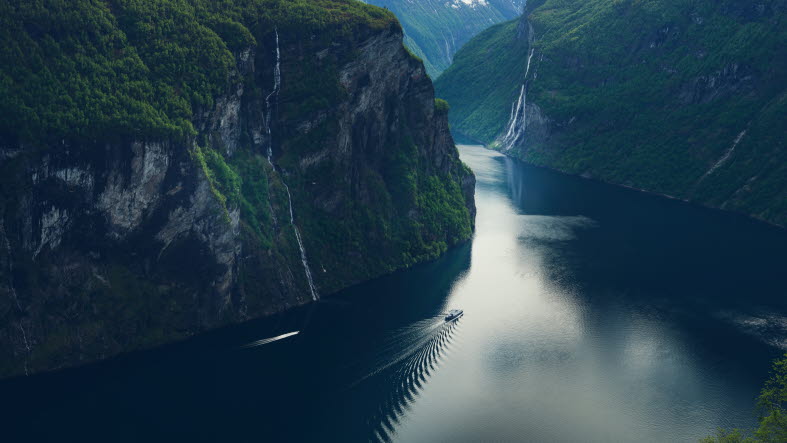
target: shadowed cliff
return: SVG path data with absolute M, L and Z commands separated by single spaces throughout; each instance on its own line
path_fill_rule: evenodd
M 11 116 L 0 129 L 0 375 L 22 374 L 72 365 L 181 338 L 218 326 L 262 316 L 307 303 L 347 286 L 437 256 L 472 235 L 474 211 L 472 173 L 459 161 L 444 112 L 435 109 L 433 87 L 421 63 L 402 46 L 402 31 L 393 15 L 379 8 L 344 0 L 227 2 L 167 1 L 148 6 L 129 2 L 81 2 L 65 5 L 53 0 L 43 5 L 2 5 L 3 114 Z

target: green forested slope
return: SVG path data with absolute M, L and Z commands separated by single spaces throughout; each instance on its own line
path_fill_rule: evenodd
M 520 20 L 518 19 L 490 27 L 467 43 L 456 55 L 453 63 L 435 82 L 436 94 L 448 101 L 451 107 L 449 118 L 455 135 L 467 137 L 487 143 L 493 140 L 509 117 L 511 100 L 515 100 L 520 88 L 525 69 L 524 61 L 527 55 L 527 39 L 523 36 L 516 38 Z
M 346 35 L 361 27 L 380 28 L 393 25 L 397 20 L 390 12 L 351 0 L 163 0 L 151 1 L 129 0 L 98 1 L 86 0 L 44 0 L 25 2 L 2 0 L 0 5 L 0 112 L 4 117 L 0 123 L 0 135 L 28 141 L 69 137 L 99 138 L 111 136 L 170 136 L 183 137 L 196 134 L 191 121 L 197 108 L 206 109 L 212 107 L 214 97 L 225 89 L 230 71 L 236 65 L 232 51 L 255 44 L 254 34 L 275 24 L 288 32 L 304 35 L 315 33 L 323 40 Z
M 787 80 L 787 10 L 784 0 L 773 0 L 754 3 L 742 0 L 703 1 L 663 0 L 650 1 L 632 0 L 547 0 L 529 3 L 525 19 L 531 30 L 535 55 L 528 79 L 527 102 L 527 125 L 522 137 L 510 153 L 533 163 L 740 212 L 779 224 L 787 224 Z M 468 115 L 499 115 L 504 108 L 508 113 L 518 94 L 509 78 L 501 79 L 494 69 L 479 70 L 477 66 L 492 56 L 515 59 L 522 67 L 526 58 L 517 46 L 523 37 L 499 35 L 509 43 L 492 46 L 491 39 L 475 38 L 457 55 L 455 64 L 437 83 L 438 95 L 449 99 L 452 109 L 451 123 L 456 130 L 491 144 L 507 124 L 507 117 L 490 124 L 480 124 Z M 501 99 L 478 101 L 463 96 L 451 100 L 451 94 L 469 77 L 477 78 L 476 83 L 501 84 Z M 512 83 L 523 84 L 522 77 Z

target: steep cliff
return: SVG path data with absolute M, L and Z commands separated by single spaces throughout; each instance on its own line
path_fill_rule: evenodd
M 402 31 L 393 15 L 381 9 L 344 0 L 219 2 L 174 0 L 145 4 L 129 1 L 50 1 L 34 5 L 2 5 L 2 111 L 6 118 L 0 131 L 0 377 L 68 366 L 193 335 L 198 332 L 304 304 L 352 284 L 431 258 L 472 235 L 474 176 L 458 159 L 445 113 L 436 108 L 432 86 L 422 64 L 402 46 Z
M 740 0 L 682 2 L 674 0 L 644 1 L 557 1 L 532 1 L 520 22 L 510 22 L 477 37 L 456 55 L 456 62 L 437 82 L 438 95 L 449 100 L 452 107 L 453 129 L 535 164 L 667 195 L 714 207 L 740 212 L 780 225 L 787 225 L 787 128 L 784 123 L 787 112 L 787 35 L 785 21 L 786 3 L 782 0 L 751 2 Z M 510 61 L 515 77 L 477 68 L 492 56 Z M 475 83 L 496 85 L 484 94 L 457 92 L 457 84 L 466 85 L 470 78 Z

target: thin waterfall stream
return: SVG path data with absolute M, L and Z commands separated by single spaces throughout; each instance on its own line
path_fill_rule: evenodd
M 272 113 L 271 97 L 275 96 L 277 100 L 281 81 L 280 58 L 279 38 L 277 28 L 274 28 L 276 48 L 275 47 L 276 61 L 274 68 L 274 84 L 271 93 L 267 95 L 265 100 L 266 112 L 265 120 L 266 124 L 266 130 L 268 137 L 267 159 L 269 163 L 275 170 L 276 168 L 272 160 L 273 153 L 272 148 L 273 145 L 272 140 L 271 121 Z
M 286 191 L 288 199 L 290 222 L 293 228 L 299 249 L 301 259 L 311 295 L 313 300 L 318 300 L 319 296 L 313 281 L 313 277 L 308 262 L 305 249 L 300 231 L 295 223 L 292 199 L 290 190 L 285 180 L 284 174 L 276 166 L 273 161 L 273 143 L 271 126 L 272 122 L 273 107 L 271 99 L 278 100 L 281 83 L 280 54 L 279 38 L 277 28 L 274 29 L 276 48 L 275 50 L 276 60 L 273 73 L 274 79 L 273 90 L 267 95 L 265 100 L 266 110 L 266 130 L 268 137 L 267 159 L 273 170 L 280 172 L 280 179 Z

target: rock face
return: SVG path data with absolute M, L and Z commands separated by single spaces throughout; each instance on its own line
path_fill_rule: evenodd
M 660 0 L 647 3 L 625 2 L 536 0 L 528 2 L 526 13 L 517 23 L 507 23 L 478 36 L 457 53 L 456 62 L 437 81 L 438 94 L 452 104 L 452 129 L 534 164 L 744 214 L 787 227 L 787 130 L 782 122 L 787 111 L 787 57 L 782 49 L 787 43 L 786 11 L 782 0 L 755 3 L 739 0 L 685 2 Z M 509 69 L 513 75 L 501 75 L 499 70 L 478 70 L 490 60 L 503 60 L 503 66 L 516 62 L 518 69 Z M 457 84 L 478 84 L 480 92 L 471 87 L 459 90 Z
M 474 177 L 458 158 L 445 115 L 435 112 L 433 88 L 422 64 L 405 50 L 398 24 L 333 41 L 270 27 L 257 31 L 256 44 L 234 50 L 235 64 L 224 91 L 208 108 L 196 110 L 192 123 L 198 135 L 180 139 L 150 136 L 107 141 L 65 140 L 55 144 L 31 146 L 12 139 L 0 146 L 0 376 L 16 375 L 69 366 L 186 337 L 209 329 L 298 306 L 352 284 L 433 257 L 471 235 L 474 213 Z M 313 275 L 313 289 L 306 278 L 307 270 Z M 279 69 L 280 85 L 274 83 Z

